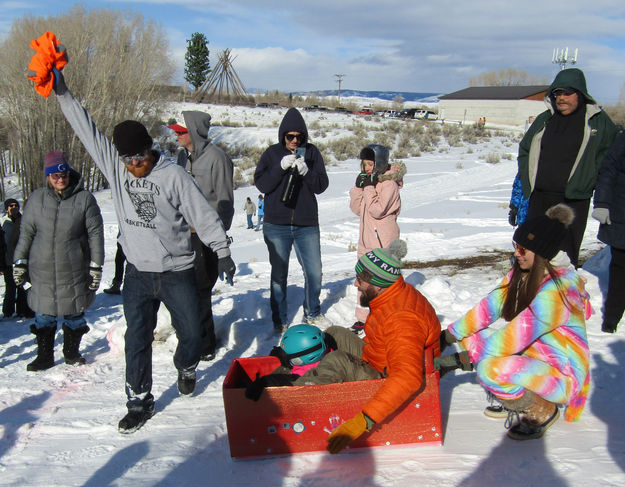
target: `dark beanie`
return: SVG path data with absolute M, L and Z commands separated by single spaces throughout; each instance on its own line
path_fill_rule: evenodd
M 137 121 L 131 120 L 127 120 L 120 123 L 114 127 L 113 136 L 113 142 L 119 154 L 131 156 L 137 154 L 143 153 L 147 149 L 152 147 L 153 141 L 144 125 Z
M 375 162 L 375 153 L 373 149 L 369 147 L 366 147 L 361 150 L 360 155 L 360 159 L 363 160 L 370 160 Z
M 10 198 L 9 198 L 4 201 L 4 207 L 5 211 L 7 211 L 9 207 L 9 205 L 13 204 L 17 204 L 19 209 L 19 203 L 16 199 Z
M 378 248 L 366 253 L 361 256 L 356 265 L 355 269 L 358 276 L 365 270 L 373 277 L 366 280 L 372 284 L 384 288 L 389 287 L 398 279 L 401 274 L 401 260 L 407 253 L 407 244 L 402 240 L 397 239 L 392 242 L 388 248 Z
M 61 151 L 51 151 L 46 154 L 44 158 L 44 172 L 46 176 L 55 173 L 62 173 L 70 171 L 70 167 L 63 152 Z
M 514 242 L 530 250 L 536 254 L 548 260 L 553 259 L 557 254 L 566 235 L 567 229 L 574 219 L 575 215 L 572 209 L 568 206 L 562 203 L 549 208 L 543 215 L 527 220 L 518 227 L 515 232 L 513 238 Z

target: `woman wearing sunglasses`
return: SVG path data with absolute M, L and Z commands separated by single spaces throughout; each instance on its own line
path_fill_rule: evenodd
M 574 212 L 563 203 L 549 208 L 544 215 L 529 219 L 518 227 L 514 234 L 515 263 L 500 285 L 465 315 L 450 325 L 441 335 L 441 344 L 445 346 L 457 341 L 467 351 L 476 369 L 479 382 L 501 405 L 500 411 L 491 406 L 485 413 L 492 417 L 507 417 L 508 437 L 517 440 L 539 439 L 559 416 L 559 406 L 565 406 L 564 418 L 568 421 L 575 421 L 579 419 L 586 400 L 589 386 L 589 356 L 585 322 L 590 315 L 589 295 L 584 288 L 584 280 L 577 274 L 565 253 L 560 250 L 568 226 L 574 219 Z M 503 326 L 491 326 L 500 319 L 506 320 Z

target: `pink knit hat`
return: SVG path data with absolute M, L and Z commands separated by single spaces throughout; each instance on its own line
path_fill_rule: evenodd
M 71 169 L 62 151 L 51 151 L 45 155 L 44 160 L 44 171 L 46 176 L 55 173 L 67 172 Z

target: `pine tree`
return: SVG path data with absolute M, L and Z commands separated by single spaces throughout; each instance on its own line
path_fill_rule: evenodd
M 197 32 L 192 34 L 191 39 L 187 40 L 187 50 L 185 56 L 185 68 L 184 72 L 186 81 L 192 85 L 196 91 L 204 82 L 210 72 L 209 51 L 207 46 L 208 42 L 204 34 Z

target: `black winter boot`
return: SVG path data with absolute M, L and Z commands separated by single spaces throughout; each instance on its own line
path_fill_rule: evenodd
M 38 347 L 36 359 L 27 365 L 27 371 L 37 371 L 49 369 L 54 365 L 54 340 L 56 331 L 56 327 L 46 327 L 38 329 L 33 323 L 30 327 L 30 331 L 36 336 L 36 342 Z
M 120 295 L 121 293 L 121 289 L 122 281 L 118 279 L 113 279 L 113 280 L 110 287 L 106 289 L 103 289 L 104 293 L 116 295 Z
M 63 324 L 62 328 L 64 333 L 63 353 L 65 358 L 65 363 L 71 365 L 84 365 L 87 361 L 79 354 L 79 346 L 83 335 L 89 331 L 89 326 L 84 326 L 74 330 Z

